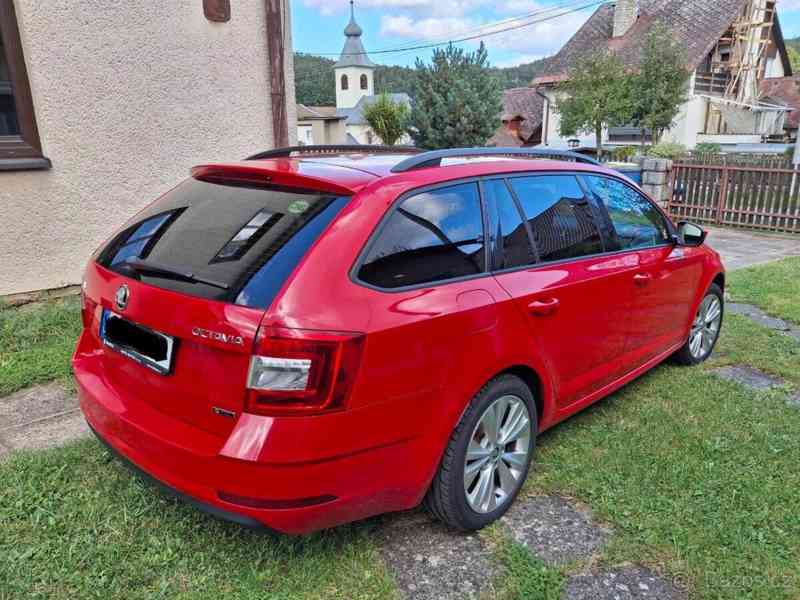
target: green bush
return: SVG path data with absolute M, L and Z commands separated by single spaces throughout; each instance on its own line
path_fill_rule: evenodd
M 686 147 L 679 143 L 667 142 L 661 142 L 649 148 L 648 155 L 655 158 L 662 158 L 675 160 L 686 155 L 687 151 Z
M 637 153 L 637 149 L 632 146 L 624 146 L 618 148 L 614 150 L 613 155 L 615 161 L 624 162 L 629 162 Z
M 696 145 L 695 149 L 695 153 L 700 155 L 709 154 L 719 154 L 721 151 L 721 146 L 716 143 L 703 142 Z

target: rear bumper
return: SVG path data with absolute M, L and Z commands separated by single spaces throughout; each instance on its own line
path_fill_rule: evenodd
M 411 508 L 421 500 L 431 473 L 429 462 L 430 446 L 422 437 L 389 437 L 385 443 L 334 456 L 323 451 L 337 445 L 324 442 L 343 436 L 352 436 L 363 427 L 365 418 L 374 421 L 374 414 L 360 415 L 358 411 L 339 414 L 336 419 L 287 417 L 281 419 L 242 414 L 228 438 L 207 432 L 158 410 L 150 403 L 129 396 L 109 382 L 96 355 L 78 353 L 73 360 L 81 408 L 90 426 L 102 441 L 149 478 L 206 512 L 248 526 L 263 526 L 283 533 L 303 534 L 386 512 Z M 292 447 L 305 450 L 298 462 L 286 461 Z M 316 459 L 308 455 L 309 446 L 318 450 Z
M 137 475 L 160 489 L 164 492 L 185 502 L 212 516 L 244 526 L 255 529 L 264 529 L 264 525 L 258 521 L 247 516 L 221 509 L 213 505 L 205 503 L 180 492 L 155 478 L 135 464 L 122 454 L 93 429 L 92 431 L 100 442 L 117 458 L 127 467 Z

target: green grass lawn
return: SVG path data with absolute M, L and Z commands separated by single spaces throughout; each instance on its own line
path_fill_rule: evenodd
M 0 397 L 31 385 L 57 379 L 68 381 L 71 373 L 69 363 L 81 326 L 79 299 L 75 297 L 67 299 L 28 305 L 18 308 L 0 307 Z
M 713 361 L 697 369 L 666 364 L 541 437 L 536 463 L 524 493 L 562 493 L 592 506 L 596 516 L 615 530 L 610 542 L 596 559 L 597 566 L 639 563 L 687 583 L 694 598 L 796 600 L 800 597 L 800 411 L 786 405 L 787 389 L 757 393 L 717 378 L 709 370 L 722 364 L 748 364 L 782 377 L 800 391 L 800 342 L 760 327 L 737 315 L 726 316 L 723 336 Z M 0 464 L 0 598 L 394 598 L 398 595 L 380 558 L 374 531 L 382 526 L 382 517 L 302 538 L 278 537 L 254 533 L 209 518 L 142 483 L 90 439 L 57 450 L 19 454 Z M 510 575 L 499 595 L 503 599 L 556 598 L 566 575 L 586 565 L 570 565 L 562 570 L 548 568 L 494 526 L 481 535 L 495 547 L 494 557 Z M 67 337 L 74 337 L 75 325 L 58 331 L 59 319 L 78 318 L 74 306 L 28 309 L 36 313 L 35 327 L 17 315 L 3 314 L 3 338 L 16 326 L 30 329 L 29 339 L 44 340 L 49 358 L 62 361 L 55 371 L 63 377 L 70 352 L 63 350 Z M 790 284 L 782 291 L 758 270 L 780 269 L 790 281 L 800 281 L 800 261 L 758 267 L 746 275 L 750 283 L 760 278 L 770 286 L 771 294 L 741 298 L 740 290 L 755 290 L 737 272 L 731 275 L 735 300 L 755 301 L 767 297 L 777 317 L 792 303 L 782 296 L 796 293 Z M 2 339 L 2 390 L 43 379 L 48 371 L 24 368 Z M 18 376 L 7 379 L 5 364 L 16 364 Z M 21 351 L 38 355 L 29 343 Z
M 728 275 L 728 287 L 733 296 L 737 301 L 755 304 L 759 306 L 771 315 L 800 324 L 800 265 L 800 257 L 793 257 L 765 265 L 737 270 L 732 272 Z

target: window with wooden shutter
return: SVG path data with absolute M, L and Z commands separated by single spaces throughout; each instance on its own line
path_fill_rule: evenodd
M 43 156 L 34 110 L 32 98 L 18 27 L 13 0 L 0 0 L 0 170 L 46 169 L 51 166 L 50 161 Z

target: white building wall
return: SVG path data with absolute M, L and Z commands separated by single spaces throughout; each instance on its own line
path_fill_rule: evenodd
M 94 249 L 128 218 L 188 175 L 190 166 L 205 162 L 236 159 L 273 146 L 264 2 L 251 0 L 233 3 L 230 23 L 210 23 L 203 15 L 202 3 L 196 0 L 109 2 L 102 0 L 14 0 L 44 153 L 54 163 L 51 171 L 0 172 L 0 295 L 79 283 L 86 262 Z M 286 48 L 287 100 L 291 143 L 296 139 L 292 50 L 287 17 Z
M 363 96 L 369 96 L 374 95 L 374 76 L 372 68 L 356 67 L 340 67 L 335 69 L 336 83 L 336 104 L 337 108 L 353 108 Z M 367 76 L 368 89 L 361 89 L 360 84 L 360 78 L 362 74 Z M 348 80 L 348 89 L 343 91 L 341 83 L 343 74 Z
M 774 56 L 776 57 L 770 57 L 766 59 L 765 76 L 767 78 L 780 78 L 785 76 L 785 72 L 782 61 L 779 55 Z
M 663 140 L 682 144 L 691 150 L 697 143 L 697 135 L 703 131 L 708 101 L 704 98 L 690 95 L 689 99 L 682 107 L 671 128 L 663 134 Z M 578 139 L 581 146 L 595 147 L 596 143 L 595 134 L 591 132 L 579 132 L 573 136 L 561 136 L 559 132 L 561 120 L 557 107 L 558 98 L 553 90 L 543 92 L 548 99 L 544 108 L 545 118 L 549 117 L 546 126 L 546 138 L 541 142 L 545 145 L 557 148 L 566 148 L 570 139 Z M 602 136 L 603 144 L 608 144 L 608 130 L 604 128 Z
M 662 139 L 666 141 L 682 144 L 688 149 L 692 149 L 698 144 L 698 134 L 704 131 L 708 105 L 708 101 L 706 98 L 690 95 L 688 100 L 682 106 L 679 113 L 670 129 L 665 132 Z
M 559 149 L 567 147 L 569 140 L 575 139 L 579 140 L 581 146 L 587 146 L 594 147 L 596 144 L 596 137 L 594 132 L 578 132 L 574 135 L 566 136 L 561 136 L 560 131 L 561 117 L 557 108 L 559 96 L 552 90 L 542 92 L 547 98 L 544 108 L 544 114 L 548 121 L 543 129 L 543 136 L 546 131 L 546 138 L 541 141 L 543 145 L 550 146 Z M 607 130 L 604 129 L 602 137 L 604 144 L 608 138 Z
M 313 132 L 313 126 L 310 124 L 302 124 L 298 123 L 297 130 L 297 140 L 298 144 L 307 145 L 313 145 L 315 144 Z

